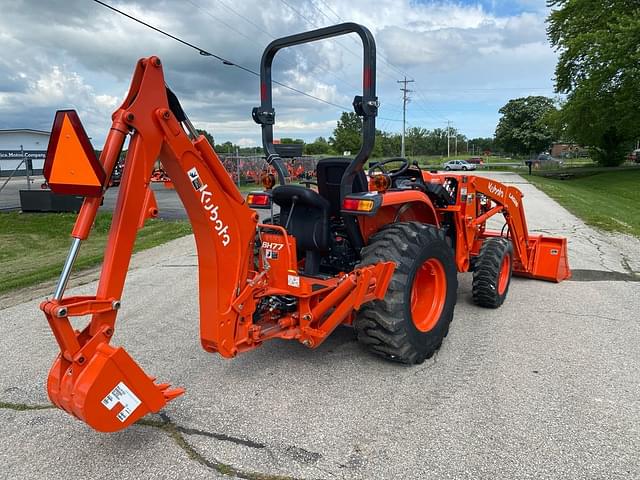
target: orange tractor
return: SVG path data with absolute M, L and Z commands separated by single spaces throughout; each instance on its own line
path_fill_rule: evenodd
M 41 305 L 61 351 L 49 373 L 47 388 L 51 402 L 100 431 L 119 431 L 183 393 L 183 389 L 155 383 L 122 347 L 110 346 L 136 233 L 158 211 L 149 181 L 158 158 L 173 182 L 193 227 L 198 256 L 201 342 L 204 349 L 231 358 L 274 338 L 295 339 L 311 349 L 317 347 L 340 325 L 352 325 L 359 340 L 372 352 L 394 361 L 417 365 L 434 354 L 447 334 L 457 299 L 457 273 L 473 271 L 473 299 L 479 306 L 500 307 L 507 294 L 512 274 L 557 282 L 569 277 L 565 239 L 528 235 L 520 190 L 477 176 L 429 173 L 403 158 L 374 163 L 366 176 L 364 168 L 374 145 L 377 108 L 375 42 L 370 32 L 360 25 L 348 23 L 277 39 L 266 48 L 261 61 L 261 105 L 253 110 L 253 118 L 260 124 L 268 163 L 276 169 L 281 185 L 274 188 L 275 176 L 265 175 L 266 190 L 242 197 L 207 140 L 196 132 L 173 93 L 166 87 L 160 58 L 150 57 L 138 61 L 128 96 L 114 114 L 102 154 L 97 159 L 76 114 L 71 111 L 57 111 L 46 159 L 45 177 L 54 192 L 86 195 L 73 231 L 71 248 L 53 297 Z M 274 56 L 281 48 L 355 32 L 362 41 L 364 53 L 363 91 L 352 103 L 362 122 L 362 146 L 355 159 L 329 158 L 317 162 L 317 189 L 284 183 L 285 169 L 274 148 L 271 67 Z M 63 296 L 81 241 L 87 238 L 127 135 L 130 141 L 96 296 Z M 507 223 L 501 232 L 486 229 L 487 219 L 501 213 Z M 280 211 L 262 224 L 255 208 L 275 208 Z M 84 330 L 74 330 L 70 317 L 92 316 Z M 401 165 L 391 170 L 392 161 Z

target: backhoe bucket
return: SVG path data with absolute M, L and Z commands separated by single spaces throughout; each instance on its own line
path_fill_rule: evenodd
M 150 412 L 157 412 L 170 400 L 185 392 L 180 388 L 170 390 L 168 384 L 157 385 L 140 367 L 122 347 L 115 348 L 104 342 L 97 346 L 95 353 L 88 362 L 71 362 L 61 355 L 56 359 L 48 377 L 47 388 L 49 397 L 54 404 L 85 422 L 94 429 L 103 432 L 112 432 L 124 429 Z
M 571 277 L 571 273 L 568 262 L 567 249 L 567 242 L 566 238 L 549 237 L 540 235 L 534 236 L 530 235 L 528 239 L 532 258 L 530 271 L 526 272 L 515 272 L 516 274 L 533 278 L 538 279 L 556 282 L 560 282 Z

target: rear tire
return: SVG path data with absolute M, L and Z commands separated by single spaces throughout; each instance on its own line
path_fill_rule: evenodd
M 457 293 L 457 273 L 453 252 L 446 240 L 444 231 L 433 226 L 414 222 L 402 222 L 386 226 L 371 237 L 369 245 L 362 249 L 362 265 L 375 264 L 382 261 L 391 261 L 397 264 L 384 299 L 362 305 L 354 323 L 358 340 L 372 352 L 387 359 L 408 364 L 418 364 L 431 357 L 441 345 L 452 321 Z
M 483 243 L 479 253 L 474 262 L 472 293 L 474 303 L 480 306 L 488 308 L 497 308 L 502 305 L 507 295 L 513 270 L 513 250 L 512 243 L 504 237 L 487 238 Z

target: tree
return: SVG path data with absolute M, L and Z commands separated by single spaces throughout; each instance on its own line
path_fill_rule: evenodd
M 482 155 L 486 150 L 493 152 L 495 149 L 495 143 L 493 138 L 489 137 L 484 138 L 480 137 L 477 138 L 469 139 L 469 148 L 472 154 Z
M 429 132 L 427 139 L 427 149 L 426 154 L 437 155 L 446 155 L 447 151 L 447 130 L 440 128 L 435 128 Z M 452 133 L 456 131 L 454 129 Z
M 204 136 L 212 147 L 215 145 L 214 138 L 209 132 L 203 129 L 196 129 L 196 130 L 199 134 Z
M 330 141 L 336 151 L 341 154 L 345 151 L 350 151 L 353 155 L 359 150 L 362 142 L 362 121 L 356 113 L 352 112 L 343 112 L 333 133 L 333 136 Z
M 541 96 L 531 96 L 511 100 L 498 111 L 502 115 L 497 126 L 495 136 L 495 142 L 507 152 L 517 154 L 525 155 L 533 153 L 539 153 L 549 148 L 553 138 L 553 130 L 545 120 L 555 107 L 552 99 Z
M 640 130 L 640 30 L 640 5 L 637 0 L 549 0 L 548 5 L 554 9 L 549 16 L 547 32 L 551 43 L 559 52 L 559 59 L 556 68 L 556 90 L 568 95 L 555 121 L 556 126 L 561 125 L 567 137 L 590 147 L 593 156 L 600 164 L 612 166 L 622 163 L 626 148 L 636 140 Z
M 235 152 L 236 147 L 232 142 L 228 141 L 227 141 L 222 144 L 216 145 L 215 146 L 215 151 L 218 153 L 227 154 L 231 154 Z
M 306 144 L 304 148 L 306 154 L 313 155 L 320 155 L 329 153 L 330 146 L 327 140 L 323 137 L 318 137 L 311 143 Z
M 304 140 L 300 139 L 296 139 L 285 137 L 280 139 L 280 143 L 283 144 L 304 144 Z

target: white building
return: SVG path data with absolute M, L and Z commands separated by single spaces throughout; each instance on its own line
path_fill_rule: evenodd
M 42 172 L 46 150 L 49 142 L 50 132 L 30 129 L 9 129 L 7 130 L 0 130 L 0 176 L 8 176 L 20 165 L 16 175 L 24 175 L 26 171 L 26 163 L 30 162 L 33 173 L 38 174 Z M 26 162 L 19 165 L 24 158 Z

